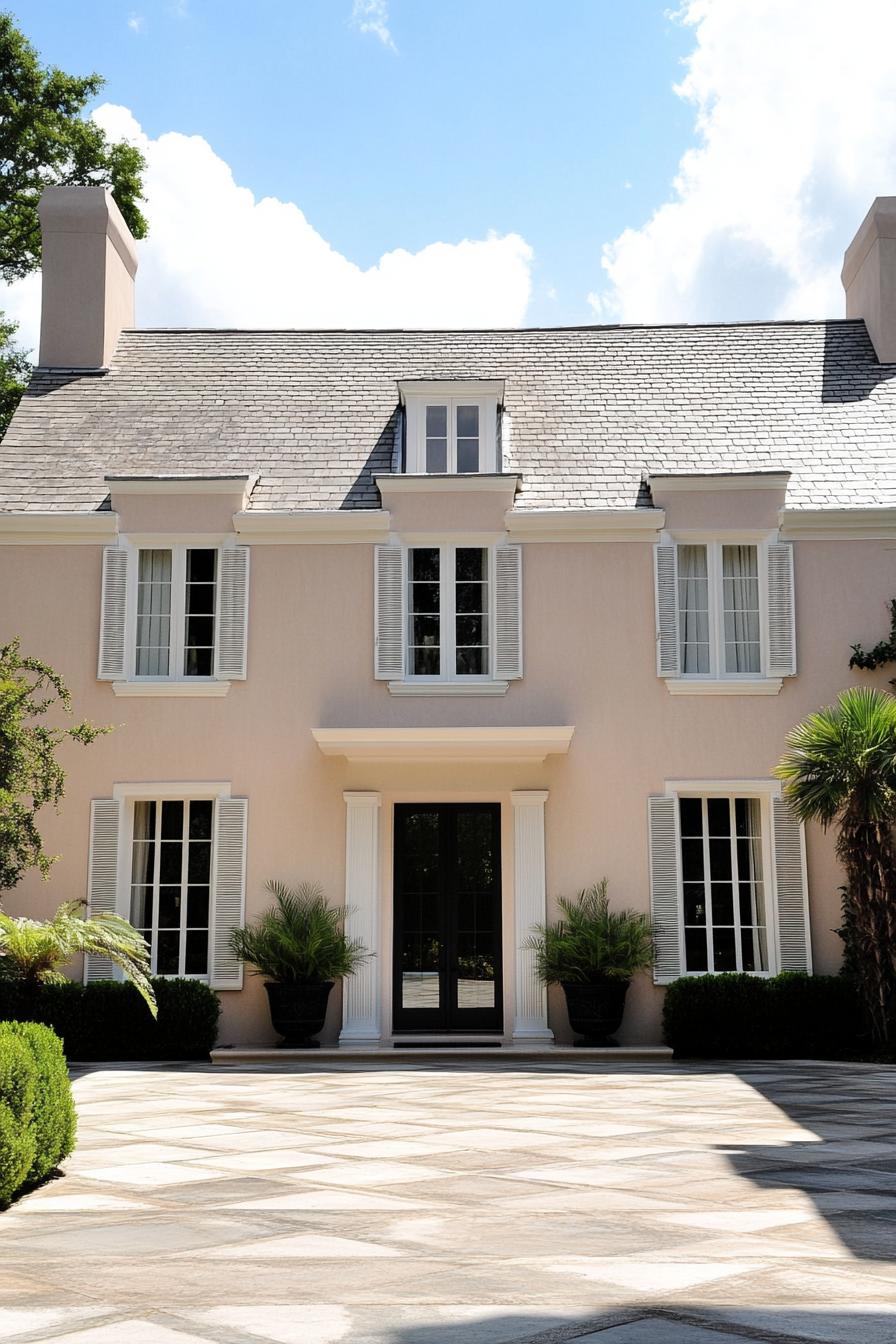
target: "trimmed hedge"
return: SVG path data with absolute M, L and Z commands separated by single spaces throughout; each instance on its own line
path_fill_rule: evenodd
M 0 1027 L 0 1207 L 6 1207 L 16 1194 L 46 1177 L 73 1150 L 76 1128 L 76 1119 L 66 1061 L 59 1038 L 45 1026 L 27 1022 L 1 1022 Z
M 68 1059 L 82 1061 L 173 1059 L 206 1059 L 215 1042 L 220 1006 L 217 996 L 206 984 L 195 980 L 154 978 L 152 982 L 158 1006 L 158 1019 L 154 1019 L 139 993 L 131 985 L 112 981 L 98 981 L 85 985 L 69 982 L 26 989 L 18 982 L 0 980 L 0 1018 L 43 1023 L 59 1035 Z
M 768 978 L 732 973 L 679 978 L 667 987 L 663 1010 L 664 1038 L 679 1056 L 697 1058 L 854 1058 L 866 1052 L 868 1046 L 860 1000 L 854 983 L 846 976 L 814 976 L 791 972 Z

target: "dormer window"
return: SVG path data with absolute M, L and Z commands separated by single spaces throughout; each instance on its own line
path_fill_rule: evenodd
M 404 471 L 409 474 L 442 475 L 462 475 L 500 472 L 503 468 L 498 456 L 498 417 L 503 395 L 503 382 L 458 382 L 428 383 L 402 382 L 399 388 L 406 411 Z

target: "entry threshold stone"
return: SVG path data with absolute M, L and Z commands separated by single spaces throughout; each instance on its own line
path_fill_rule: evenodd
M 546 1045 L 532 1046 L 506 1045 L 496 1048 L 493 1044 L 453 1046 L 416 1043 L 412 1046 L 384 1042 L 371 1046 L 343 1046 L 325 1047 L 315 1050 L 280 1048 L 269 1045 L 245 1045 L 220 1047 L 211 1052 L 212 1063 L 219 1065 L 266 1064 L 270 1065 L 301 1064 L 311 1067 L 339 1062 L 362 1061 L 371 1066 L 393 1063 L 397 1060 L 427 1061 L 440 1059 L 509 1062 L 536 1060 L 543 1062 L 585 1062 L 591 1060 L 604 1063 L 671 1062 L 674 1054 L 669 1047 L 657 1045 L 633 1045 L 614 1047 L 574 1047 L 570 1045 Z

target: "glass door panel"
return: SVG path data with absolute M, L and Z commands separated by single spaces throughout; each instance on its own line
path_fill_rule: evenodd
M 396 1030 L 500 1030 L 502 1023 L 500 893 L 500 806 L 493 804 L 396 805 L 394 855 L 394 919 L 395 941 L 394 1025 Z

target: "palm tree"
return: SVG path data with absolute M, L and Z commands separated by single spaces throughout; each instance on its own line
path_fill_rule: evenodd
M 787 735 L 788 750 L 774 771 L 784 782 L 784 795 L 801 821 L 817 820 L 825 829 L 835 823 L 839 827 L 836 850 L 846 874 L 843 903 L 847 954 L 854 967 L 876 1039 L 887 1044 L 896 1029 L 896 846 L 892 830 L 896 816 L 896 696 L 877 689 L 857 685 L 841 693 L 837 704 L 811 714 Z
M 60 983 L 66 980 L 60 968 L 80 953 L 106 958 L 121 969 L 146 1001 L 154 1017 L 158 1014 L 150 978 L 150 964 L 147 944 L 142 935 L 120 916 L 104 912 L 86 917 L 79 912 L 86 903 L 82 901 L 68 901 L 60 905 L 52 919 L 45 921 L 11 917 L 0 912 L 0 977 L 17 981 L 27 987 L 36 987 L 41 983 Z

